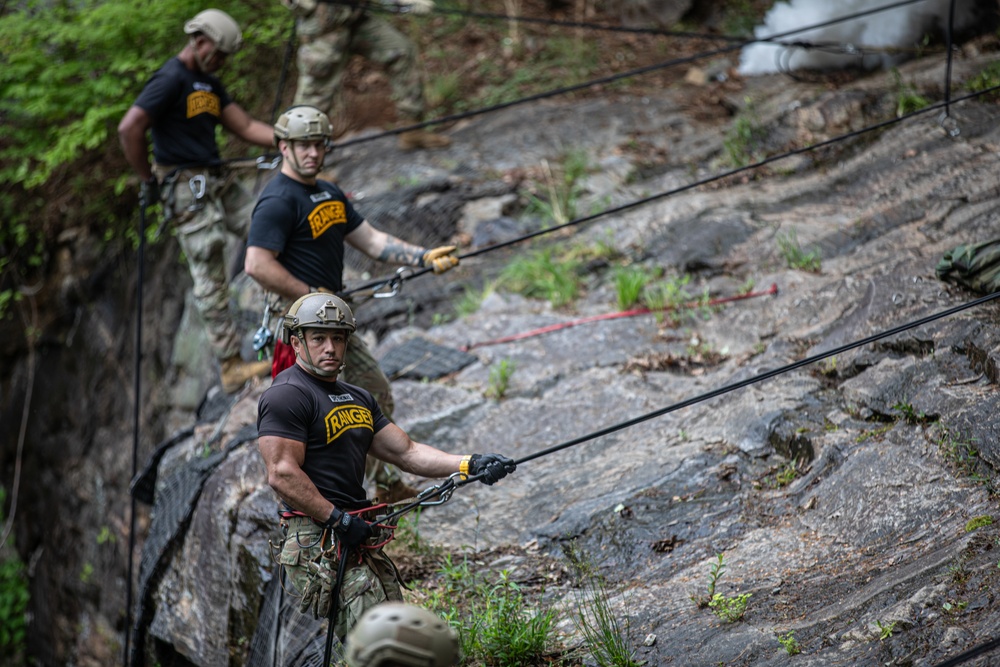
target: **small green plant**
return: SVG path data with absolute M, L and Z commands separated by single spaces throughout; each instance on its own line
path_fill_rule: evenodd
M 655 313 L 658 322 L 662 322 L 666 316 L 672 325 L 679 326 L 686 317 L 692 317 L 690 305 L 695 299 L 687 289 L 691 279 L 690 275 L 687 274 L 673 277 L 647 285 L 643 291 L 643 300 L 649 309 Z
M 723 147 L 727 155 L 729 164 L 735 167 L 742 167 L 759 161 L 766 157 L 765 146 L 767 135 L 766 129 L 761 122 L 751 98 L 745 97 L 746 108 L 738 115 L 723 141 Z
M 959 612 L 963 610 L 967 607 L 968 603 L 967 601 L 958 601 L 954 603 L 947 601 L 942 605 L 943 611 L 950 613 L 955 613 Z
M 577 612 L 574 620 L 578 629 L 583 634 L 585 644 L 598 667 L 639 667 L 640 663 L 635 660 L 635 651 L 629 648 L 628 641 L 629 626 L 627 609 L 622 620 L 611 607 L 606 581 L 595 569 L 593 563 L 586 559 L 580 550 L 573 544 L 564 551 L 582 582 L 582 587 L 577 599 Z
M 796 655 L 801 653 L 801 647 L 794 635 L 794 630 L 791 630 L 783 636 L 777 633 L 777 639 L 788 655 Z
M 896 113 L 898 118 L 929 106 L 930 102 L 916 91 L 915 87 L 910 83 L 904 82 L 900 73 L 896 68 L 892 68 L 891 70 L 896 90 L 897 104 Z
M 911 424 L 921 424 L 926 423 L 931 420 L 926 416 L 924 412 L 916 410 L 913 405 L 907 402 L 900 402 L 893 405 L 893 409 L 901 413 L 905 422 Z
M 0 653 L 8 662 L 2 664 L 27 664 L 22 660 L 26 648 L 27 608 L 30 598 L 26 568 L 13 546 L 13 537 L 8 537 L 7 541 L 0 545 Z M 6 504 L 6 489 L 0 485 L 0 525 L 5 524 L 4 508 Z
M 580 290 L 581 280 L 578 271 L 580 265 L 579 261 L 563 258 L 555 258 L 551 249 L 546 249 L 528 256 L 517 258 L 504 269 L 498 281 L 499 285 L 528 297 L 547 299 L 556 308 L 572 303 Z
M 547 160 L 542 160 L 541 169 L 546 193 L 542 196 L 529 193 L 527 213 L 540 215 L 546 220 L 557 226 L 565 224 L 577 216 L 577 202 L 583 191 L 580 182 L 589 170 L 587 153 L 582 150 L 572 150 L 564 157 L 562 165 L 553 170 Z
M 792 459 L 781 466 L 774 476 L 772 488 L 782 488 L 787 486 L 799 476 L 800 472 L 800 465 L 798 459 Z
M 618 306 L 620 310 L 625 310 L 636 304 L 639 300 L 643 290 L 652 278 L 649 271 L 639 267 L 631 266 L 619 268 L 614 275 Z
M 726 596 L 717 592 L 709 603 L 709 606 L 717 617 L 728 623 L 732 623 L 740 620 L 745 616 L 748 600 L 753 595 L 750 593 L 745 593 L 732 596 Z
M 880 620 L 876 620 L 876 624 L 879 630 L 879 640 L 882 641 L 891 637 L 898 621 L 892 621 L 884 623 Z
M 692 595 L 690 599 L 700 608 L 710 608 L 717 617 L 728 623 L 736 622 L 744 617 L 751 592 L 732 596 L 727 596 L 717 591 L 717 586 L 726 569 L 723 553 L 719 553 L 716 560 L 710 567 L 707 595 L 703 596 Z
M 784 259 L 788 268 L 815 273 L 819 273 L 821 269 L 821 255 L 818 249 L 806 250 L 799 244 L 796 231 L 792 230 L 786 234 L 778 234 L 777 239 L 780 253 Z
M 979 92 L 1000 86 L 1000 62 L 993 61 L 984 67 L 979 73 L 968 80 L 964 87 L 971 92 Z M 997 90 L 987 94 L 986 99 L 995 99 L 998 95 Z
M 523 665 L 538 664 L 550 644 L 557 616 L 553 609 L 533 610 L 527 607 L 519 585 L 510 578 L 509 571 L 501 571 L 498 582 L 491 586 L 481 586 L 471 605 L 471 620 L 465 620 L 459 629 L 463 651 L 468 658 L 499 667 L 517 667 Z
M 967 533 L 972 532 L 986 526 L 993 524 L 993 517 L 989 515 L 982 515 L 974 518 L 968 521 L 965 526 L 965 532 Z
M 510 379 L 515 369 L 515 363 L 507 359 L 503 359 L 495 366 L 490 371 L 487 390 L 484 395 L 488 398 L 494 398 L 498 400 L 503 399 L 509 387 Z
M 465 288 L 462 295 L 458 298 L 454 305 L 455 311 L 458 316 L 463 318 L 473 314 L 478 311 L 481 306 L 483 301 L 493 291 L 494 286 L 490 283 L 481 290 L 476 290 L 469 287 Z

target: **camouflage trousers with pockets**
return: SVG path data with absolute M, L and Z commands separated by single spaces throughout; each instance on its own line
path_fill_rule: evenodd
M 384 67 L 389 78 L 396 109 L 406 120 L 417 121 L 423 116 L 425 103 L 418 54 L 415 44 L 386 20 L 365 13 L 360 19 L 327 29 L 312 36 L 308 20 L 300 20 L 300 45 L 298 53 L 299 78 L 294 103 L 312 105 L 327 113 L 335 122 L 344 100 L 339 97 L 342 79 L 353 55 L 359 55 Z
M 184 169 L 173 175 L 177 178 L 165 186 L 163 208 L 165 221 L 170 221 L 174 227 L 179 244 L 185 256 L 193 283 L 193 294 L 196 306 L 204 321 L 209 342 L 219 361 L 239 355 L 242 337 L 230 312 L 230 298 L 226 250 L 229 239 L 245 240 L 254 203 L 253 197 L 239 182 L 232 171 L 217 169 Z M 153 172 L 161 182 L 176 170 L 168 166 L 154 165 Z
M 293 590 L 288 592 L 301 597 L 300 608 L 301 613 L 311 613 L 316 619 L 329 617 L 333 589 L 336 584 L 339 561 L 332 531 L 321 527 L 308 517 L 282 518 L 283 539 L 277 561 Z M 398 570 L 379 545 L 391 537 L 391 530 L 377 528 L 374 536 L 361 548 L 348 554 L 338 600 L 337 620 L 333 630 L 341 642 L 367 609 L 386 601 L 403 601 L 403 596 Z M 361 513 L 362 517 L 371 522 L 378 518 Z

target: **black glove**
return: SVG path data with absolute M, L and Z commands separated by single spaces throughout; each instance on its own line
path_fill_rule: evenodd
M 488 485 L 492 485 L 516 469 L 516 464 L 512 459 L 498 454 L 488 454 L 484 455 L 474 454 L 469 458 L 468 471 L 471 476 L 481 476 L 480 481 Z
M 361 544 L 373 535 L 373 530 L 370 524 L 362 519 L 351 515 L 334 507 L 329 518 L 323 525 L 334 530 L 343 546 L 347 549 L 351 549 Z
M 154 175 L 148 181 L 143 181 L 140 187 L 140 202 L 145 206 L 151 206 L 159 202 L 161 196 L 159 183 Z

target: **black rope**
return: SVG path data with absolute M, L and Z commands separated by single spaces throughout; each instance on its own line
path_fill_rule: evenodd
M 476 249 L 459 256 L 460 260 L 487 253 L 566 228 L 592 221 L 612 214 L 621 213 L 667 197 L 682 193 L 785 158 L 817 150 L 873 131 L 882 129 L 908 120 L 916 116 L 934 111 L 945 106 L 946 102 L 938 102 L 922 109 L 807 146 L 794 149 L 766 158 L 754 163 L 733 169 L 678 187 L 558 225 L 528 233 L 513 239 Z M 349 295 L 357 292 L 381 288 L 426 274 L 432 270 L 431 268 L 415 268 L 404 278 L 399 272 L 391 277 L 377 279 L 345 291 L 341 294 Z M 957 98 L 954 102 L 966 101 L 999 90 L 999 85 Z
M 562 95 L 667 68 L 737 51 L 751 44 L 765 42 L 782 46 L 807 48 L 811 46 L 808 42 L 783 42 L 778 40 L 797 34 L 810 31 L 927 0 L 901 0 L 892 4 L 859 12 L 808 26 L 793 29 L 763 38 L 742 39 L 738 42 L 731 45 L 634 69 L 628 71 L 546 91 L 513 100 L 395 128 L 379 133 L 332 144 L 332 148 L 342 148 L 440 124 L 448 123 L 524 104 Z M 343 0 L 328 0 L 333 4 L 341 4 L 357 7 L 361 5 Z
M 945 106 L 944 117 L 950 116 L 951 78 L 953 55 L 953 30 L 954 22 L 955 0 L 951 0 L 949 8 L 948 27 L 946 40 L 947 56 L 947 61 L 945 79 Z
M 138 454 L 140 439 L 140 407 L 142 344 L 142 327 L 144 260 L 147 204 L 143 199 L 139 206 L 139 230 L 137 257 L 134 370 L 133 377 L 133 435 L 131 480 L 135 479 L 137 474 Z M 131 665 L 130 648 L 132 621 L 132 590 L 136 524 L 137 497 L 130 493 L 130 506 L 128 560 L 126 586 L 126 616 L 123 664 Z
M 1000 638 L 995 638 L 979 646 L 962 653 L 936 665 L 933 667 L 953 667 L 961 664 L 981 655 L 992 651 L 1000 646 Z

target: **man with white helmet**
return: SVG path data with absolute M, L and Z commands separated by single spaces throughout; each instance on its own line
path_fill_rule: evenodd
M 285 110 L 274 125 L 274 136 L 282 156 L 281 172 L 265 186 L 254 210 L 247 243 L 244 270 L 269 293 L 271 312 L 282 313 L 288 304 L 305 294 L 316 291 L 340 292 L 343 288 L 344 244 L 349 244 L 373 259 L 399 265 L 431 268 L 440 274 L 460 264 L 453 245 L 430 249 L 407 243 L 374 227 L 356 211 L 342 190 L 332 182 L 319 179 L 332 131 L 328 116 L 316 107 L 301 105 Z M 374 395 L 383 413 L 391 420 L 394 405 L 389 381 L 363 341 L 359 338 L 349 347 L 344 376 L 347 381 L 363 387 Z M 395 502 L 414 493 L 403 481 L 398 471 L 390 466 L 373 463 L 368 473 L 379 488 L 378 495 L 382 502 Z M 275 343 L 273 376 L 295 361 L 291 351 L 279 341 Z
M 371 505 L 364 488 L 365 459 L 368 454 L 393 464 L 406 471 L 429 478 L 443 478 L 455 473 L 477 477 L 490 486 L 515 470 L 515 461 L 498 454 L 453 455 L 414 440 L 385 417 L 371 394 L 364 389 L 338 380 L 356 324 L 349 306 L 335 295 L 317 292 L 298 298 L 283 317 L 280 337 L 295 351 L 296 363 L 279 374 L 261 396 L 258 407 L 258 446 L 267 471 L 267 480 L 279 499 L 280 525 L 285 536 L 277 559 L 295 593 L 301 596 L 300 611 L 327 619 L 341 558 L 345 559 L 334 631 L 341 641 L 366 610 L 382 602 L 403 600 L 397 570 L 382 548 L 388 539 L 378 517 L 386 509 Z
M 411 604 L 387 602 L 368 609 L 346 638 L 346 657 L 347 667 L 455 667 L 462 659 L 457 632 L 445 621 L 430 611 Z
M 274 146 L 272 126 L 254 119 L 230 97 L 215 73 L 242 44 L 241 28 L 231 16 L 217 9 L 206 9 L 195 16 L 183 26 L 189 40 L 182 50 L 155 73 L 118 125 L 118 133 L 126 159 L 141 179 L 143 205 L 152 205 L 164 198 L 163 218 L 172 220 L 192 277 L 195 302 L 205 322 L 209 340 L 221 367 L 222 388 L 228 393 L 238 390 L 250 377 L 267 374 L 267 362 L 245 362 L 240 358 L 241 338 L 229 309 L 229 286 L 225 256 L 227 235 L 245 236 L 253 199 L 223 166 L 214 134 L 218 125 L 246 141 L 264 147 Z M 153 162 L 151 166 L 147 133 L 152 134 Z

